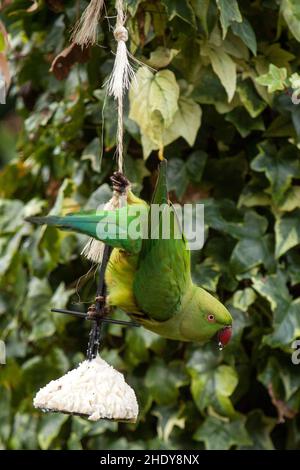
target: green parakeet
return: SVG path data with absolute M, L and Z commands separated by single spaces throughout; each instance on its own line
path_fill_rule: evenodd
M 108 293 L 107 304 L 112 307 L 119 307 L 144 327 L 166 338 L 183 341 L 205 342 L 216 336 L 220 349 L 230 340 L 232 329 L 232 317 L 224 305 L 205 290 L 192 282 L 190 267 L 190 252 L 183 234 L 175 236 L 176 217 L 168 198 L 166 176 L 166 160 L 160 164 L 160 169 L 151 207 L 128 191 L 127 206 L 114 211 L 99 211 L 95 213 L 76 213 L 65 216 L 31 217 L 26 219 L 32 223 L 52 225 L 64 229 L 82 233 L 104 242 L 114 248 L 106 271 L 106 281 Z M 156 223 L 157 227 L 153 227 L 152 205 L 163 204 L 164 210 Z M 171 229 L 169 238 L 162 238 L 162 217 L 169 217 Z M 145 226 L 147 221 L 147 236 L 142 232 L 137 237 L 132 227 Z M 156 236 L 150 236 L 154 229 Z

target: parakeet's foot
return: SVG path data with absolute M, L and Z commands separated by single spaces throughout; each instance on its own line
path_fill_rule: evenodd
M 96 302 L 100 304 L 100 312 L 97 308 L 96 304 L 92 304 L 88 309 L 87 315 L 87 319 L 92 320 L 99 318 L 107 317 L 111 312 L 112 311 L 110 306 L 108 306 L 106 302 L 106 298 L 102 296 L 97 296 L 95 300 Z
M 121 194 L 123 194 L 127 191 L 126 190 L 130 185 L 130 184 L 127 178 L 120 172 L 116 171 L 117 172 L 114 172 L 110 179 L 112 183 L 113 190 Z

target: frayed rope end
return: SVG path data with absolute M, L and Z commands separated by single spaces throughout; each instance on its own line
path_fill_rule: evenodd
M 94 263 L 101 264 L 105 245 L 102 241 L 90 237 L 81 252 L 81 255 Z M 114 191 L 113 195 L 109 201 L 105 205 L 103 210 L 115 210 L 126 205 L 127 195 L 130 186 L 129 185 L 124 194 L 120 194 L 116 191 Z
M 89 4 L 76 24 L 73 31 L 71 38 L 72 42 L 82 46 L 90 46 L 95 44 L 97 40 L 97 35 L 98 25 L 104 4 L 104 0 L 91 0 Z

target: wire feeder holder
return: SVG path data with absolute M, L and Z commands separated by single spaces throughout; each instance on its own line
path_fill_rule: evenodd
M 65 309 L 60 309 L 52 308 L 51 312 L 67 314 L 93 322 L 90 330 L 88 346 L 86 355 L 88 360 L 90 361 L 96 358 L 100 346 L 101 338 L 102 324 L 107 323 L 124 325 L 130 327 L 139 327 L 139 323 L 108 318 L 109 310 L 106 303 L 107 291 L 105 280 L 105 274 L 112 250 L 111 246 L 105 245 L 103 253 L 103 257 L 99 267 L 97 291 L 96 294 L 95 303 L 91 305 L 86 313 Z M 121 172 L 117 171 L 112 174 L 111 179 L 113 190 L 123 196 L 130 184 L 126 177 Z

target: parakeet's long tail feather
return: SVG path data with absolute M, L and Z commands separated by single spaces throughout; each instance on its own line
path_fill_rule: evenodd
M 151 203 L 154 204 L 168 204 L 168 198 L 167 177 L 167 160 L 164 160 L 160 163 L 158 176 L 156 184 Z
M 130 253 L 139 253 L 142 243 L 142 238 L 134 239 L 129 235 L 130 222 L 135 217 L 127 214 L 127 207 L 114 211 L 100 211 L 95 214 L 87 214 L 81 213 L 64 216 L 26 217 L 26 221 L 36 224 L 54 226 L 64 230 L 73 231 L 88 235 L 109 245 L 115 248 L 120 248 Z M 141 206 L 141 211 L 147 210 L 145 206 Z
M 89 235 L 95 238 L 99 238 L 96 236 L 97 224 L 99 221 L 100 217 L 91 215 L 79 215 L 58 216 L 32 217 L 28 217 L 24 220 L 39 225 L 45 225 L 58 227 L 64 230 L 70 230 Z

